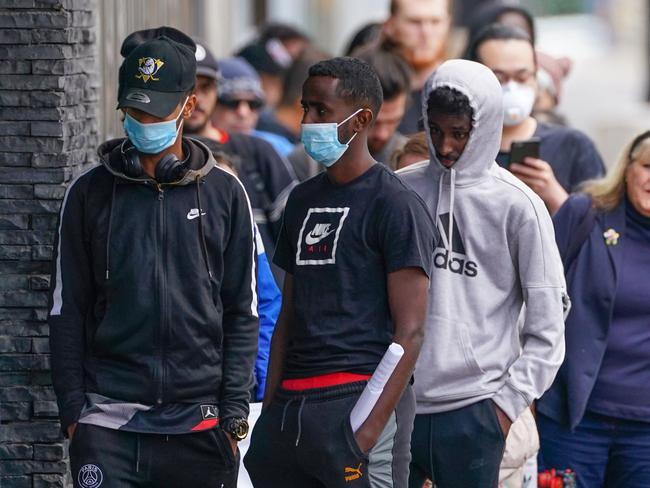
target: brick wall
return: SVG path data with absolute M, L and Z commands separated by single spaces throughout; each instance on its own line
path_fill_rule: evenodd
M 95 149 L 97 145 L 98 65 L 96 61 L 96 18 L 97 0 L 0 0 L 0 488 L 33 488 L 65 486 L 66 458 L 67 449 L 59 433 L 56 405 L 49 372 L 48 326 L 45 322 L 51 253 L 60 202 L 65 190 L 65 183 L 95 160 Z

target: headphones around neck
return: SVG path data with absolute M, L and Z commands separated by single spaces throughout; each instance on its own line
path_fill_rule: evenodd
M 183 143 L 186 156 L 185 160 L 181 161 L 172 153 L 163 156 L 158 163 L 155 170 L 155 178 L 158 183 L 171 183 L 181 180 L 188 170 L 187 164 L 190 152 L 184 141 Z M 117 170 L 122 172 L 127 176 L 133 178 L 141 178 L 145 173 L 139 158 L 139 153 L 135 147 L 127 139 L 120 145 L 121 159 L 118 161 Z

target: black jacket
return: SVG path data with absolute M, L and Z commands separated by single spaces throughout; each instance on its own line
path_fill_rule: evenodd
M 203 402 L 218 404 L 221 419 L 247 416 L 258 338 L 255 256 L 252 213 L 244 190 L 236 178 L 216 167 L 210 151 L 198 142 L 184 138 L 184 149 L 189 152 L 189 171 L 179 183 L 158 185 L 153 179 L 134 180 L 117 171 L 122 140 L 109 141 L 98 148 L 102 165 L 89 170 L 70 184 L 63 201 L 55 247 L 49 319 L 53 378 L 63 429 L 78 419 L 88 392 L 123 401 L 154 405 Z
M 248 134 L 229 133 L 220 130 L 221 138 L 216 140 L 201 136 L 191 136 L 204 144 L 210 149 L 222 153 L 233 165 L 250 199 L 254 218 L 259 230 L 267 255 L 271 257 L 274 253 L 275 245 L 280 231 L 283 211 L 290 192 L 298 182 L 289 162 L 278 154 L 268 142 L 262 139 Z M 284 273 L 270 262 L 277 284 L 281 287 Z

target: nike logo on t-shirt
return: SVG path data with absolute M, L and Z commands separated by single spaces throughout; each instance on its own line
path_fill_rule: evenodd
M 331 234 L 337 230 L 332 228 L 330 231 L 331 224 L 316 224 L 313 230 L 309 232 L 305 238 L 305 243 L 308 245 L 312 245 L 316 244 L 324 239 Z
M 193 208 L 188 212 L 187 217 L 187 219 L 190 220 L 195 219 L 195 218 L 199 217 L 199 209 L 195 208 Z M 201 215 L 202 216 L 206 215 L 206 212 L 201 212 L 200 216 Z

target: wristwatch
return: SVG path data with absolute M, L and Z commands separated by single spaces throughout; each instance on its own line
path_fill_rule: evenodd
M 238 441 L 242 441 L 247 437 L 249 430 L 249 424 L 246 418 L 231 418 L 223 427 L 224 431 L 228 433 L 234 440 Z

